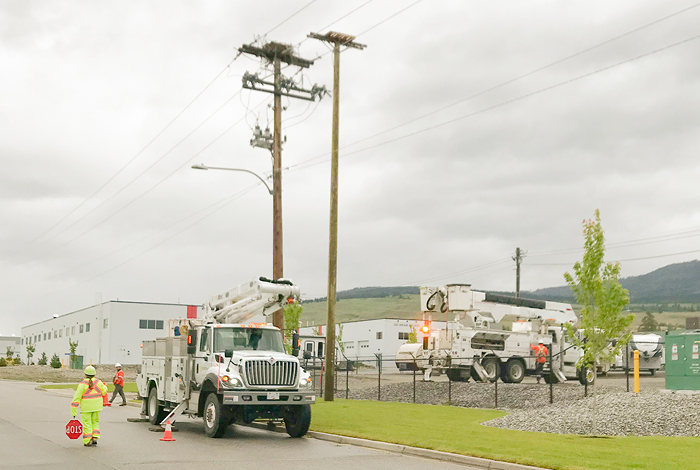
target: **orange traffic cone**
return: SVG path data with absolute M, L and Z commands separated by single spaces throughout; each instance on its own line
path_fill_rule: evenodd
M 166 426 L 163 437 L 159 440 L 162 441 L 175 441 L 175 440 L 172 435 L 172 429 L 170 421 L 167 421 Z
M 111 405 L 111 403 L 109 402 L 107 394 L 106 394 L 104 395 L 103 396 L 103 406 L 108 407 L 112 406 Z

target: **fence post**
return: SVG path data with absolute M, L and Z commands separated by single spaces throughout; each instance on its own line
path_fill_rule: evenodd
M 451 379 L 448 373 L 448 405 L 451 405 Z
M 324 364 L 324 360 L 321 360 L 320 379 L 320 397 L 323 398 L 323 394 L 324 388 L 323 384 L 324 376 L 324 369 L 325 371 Z
M 316 381 L 315 383 L 316 377 L 316 369 L 315 365 L 316 359 L 314 355 L 313 360 L 312 373 L 313 377 L 312 379 L 313 387 L 312 387 L 314 391 L 316 388 Z
M 340 361 L 339 361 L 337 357 L 334 356 L 335 359 L 334 376 L 335 374 L 333 388 L 334 386 L 334 392 L 337 392 L 338 376 L 338 366 Z
M 498 408 L 498 377 L 496 377 L 494 382 L 495 390 L 495 408 Z
M 413 402 L 415 405 L 416 399 L 416 371 L 414 368 L 413 373 Z
M 349 395 L 349 361 L 346 357 L 346 397 L 344 398 L 348 399 Z
M 382 361 L 382 353 L 375 353 L 376 358 L 377 356 L 378 370 L 378 401 L 381 401 L 381 383 Z
M 627 343 L 626 347 L 626 351 L 625 370 L 626 380 L 627 392 L 631 391 L 630 390 L 629 369 L 629 346 Z
M 553 347 L 550 347 L 549 354 L 550 375 L 549 379 L 550 397 L 550 404 L 553 404 L 553 390 L 554 374 L 553 372 L 554 368 L 552 351 Z

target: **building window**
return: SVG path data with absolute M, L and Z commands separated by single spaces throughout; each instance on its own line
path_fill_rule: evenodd
M 62 337 L 63 331 L 63 329 L 59 330 L 59 338 Z
M 45 332 L 43 335 L 43 339 L 46 340 L 47 335 Z
M 71 335 L 75 335 L 75 327 L 74 325 L 71 329 Z
M 156 321 L 154 320 L 148 320 L 148 329 L 155 329 L 156 325 Z
M 90 323 L 86 323 L 85 330 L 86 332 L 90 332 Z
M 157 320 L 156 323 L 156 329 L 160 329 L 160 330 L 164 329 L 164 322 L 161 320 Z
M 376 332 L 376 339 L 381 340 L 382 338 L 382 332 Z
M 108 328 L 108 320 L 106 317 L 103 321 L 103 329 L 104 329 Z
M 398 332 L 398 339 L 401 340 L 408 340 L 409 338 L 409 333 L 407 332 Z
M 84 325 L 81 324 L 79 327 L 79 333 L 82 334 L 84 330 Z
M 22 338 L 21 343 L 23 346 L 24 344 L 24 338 Z
M 139 329 L 147 329 L 147 320 L 139 320 Z
M 55 340 L 58 336 L 58 332 L 54 330 L 53 333 L 53 337 Z

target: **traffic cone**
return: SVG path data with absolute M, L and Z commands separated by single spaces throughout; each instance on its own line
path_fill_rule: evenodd
M 163 437 L 159 440 L 162 441 L 175 441 L 175 440 L 172 435 L 172 429 L 170 421 L 167 421 L 166 426 Z
M 106 394 L 104 395 L 103 396 L 103 406 L 108 407 L 112 406 L 111 405 L 111 403 L 109 402 L 107 394 Z

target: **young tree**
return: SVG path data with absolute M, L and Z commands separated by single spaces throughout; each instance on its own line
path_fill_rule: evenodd
M 595 219 L 583 221 L 584 253 L 582 262 L 576 262 L 573 267 L 574 274 L 565 273 L 564 277 L 581 308 L 581 325 L 584 331 L 583 341 L 574 334 L 574 329 L 567 324 L 568 333 L 574 344 L 582 349 L 584 353 L 576 365 L 584 372 L 596 374 L 596 365 L 601 361 L 612 361 L 631 338 L 629 328 L 633 320 L 633 315 L 622 315 L 623 309 L 629 300 L 629 292 L 621 286 L 619 281 L 620 271 L 620 263 L 604 263 L 605 241 L 599 213 L 596 209 Z
M 27 345 L 26 349 L 27 355 L 27 365 L 31 365 L 31 358 L 32 358 L 35 351 L 35 346 L 32 344 L 28 345 Z
M 411 324 L 407 343 L 417 343 L 418 341 L 417 336 L 417 332 L 416 328 L 412 325 Z
M 62 363 L 59 357 L 55 352 L 51 359 L 50 366 L 55 369 L 60 368 L 62 367 Z
M 74 341 L 71 341 L 69 337 L 68 342 L 69 340 L 69 348 L 70 352 L 69 361 L 69 367 L 75 370 L 76 366 L 76 354 L 75 354 L 78 344 L 78 340 Z
M 39 360 L 38 361 L 38 365 L 47 365 L 48 360 L 45 352 L 42 352 L 42 354 Z
M 11 346 L 7 346 L 6 351 L 6 356 L 7 360 L 11 360 L 13 358 L 14 352 L 14 351 Z
M 656 331 L 659 325 L 651 312 L 646 312 L 646 313 L 642 320 L 641 325 L 639 329 L 640 332 L 651 331 Z
M 301 314 L 303 309 L 298 300 L 295 301 L 286 305 L 283 310 L 284 318 L 284 330 L 285 328 L 284 342 L 285 348 L 288 354 L 292 354 L 292 333 L 297 332 L 299 327 Z

